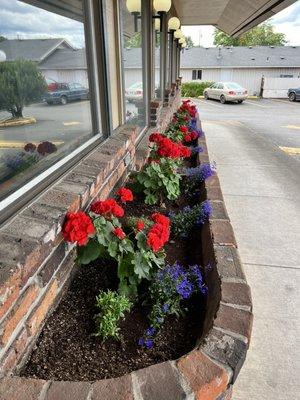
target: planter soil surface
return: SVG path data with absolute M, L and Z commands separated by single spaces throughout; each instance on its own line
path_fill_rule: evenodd
M 79 267 L 66 293 L 57 308 L 48 319 L 27 362 L 21 372 L 21 376 L 57 380 L 88 381 L 118 377 L 135 370 L 168 360 L 175 359 L 189 352 L 195 347 L 197 340 L 201 337 L 205 311 L 205 298 L 198 296 L 192 297 L 185 305 L 187 310 L 183 316 L 176 318 L 172 316 L 167 319 L 162 330 L 156 338 L 154 347 L 148 350 L 137 345 L 138 340 L 149 326 L 147 315 L 149 310 L 142 302 L 138 303 L 120 324 L 122 337 L 120 341 L 109 340 L 102 342 L 101 338 L 94 336 L 95 328 L 94 316 L 98 311 L 95 305 L 95 299 L 100 290 L 117 289 L 118 283 L 116 272 L 116 264 L 102 260 L 97 260 L 89 265 Z M 172 238 L 165 248 L 167 256 L 166 263 L 172 263 L 179 261 L 186 265 L 201 264 L 201 249 L 200 230 L 195 230 L 188 240 Z M 135 201 L 125 206 L 126 216 L 148 216 L 155 212 L 177 211 L 185 205 L 185 201 L 181 198 L 177 204 L 171 203 L 162 208 L 153 206 L 147 206 L 141 201 Z M 142 294 L 146 291 L 146 287 L 141 289 Z

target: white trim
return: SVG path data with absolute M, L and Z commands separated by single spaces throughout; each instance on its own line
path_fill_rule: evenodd
M 34 178 L 19 189 L 14 192 L 6 198 L 0 202 L 0 211 L 4 210 L 8 206 L 30 190 L 37 185 L 46 178 L 61 167 L 86 148 L 98 140 L 103 136 L 98 134 L 86 142 L 67 156 L 62 159 Z
M 206 66 L 202 67 L 198 65 L 197 67 L 182 67 L 181 65 L 180 69 L 188 70 L 197 69 L 259 69 L 264 68 L 262 69 L 283 68 L 289 68 L 291 69 L 296 68 L 300 68 L 300 65 L 298 66 L 285 65 L 275 66 L 266 65 L 262 66 L 250 66 L 252 65 L 244 66 Z

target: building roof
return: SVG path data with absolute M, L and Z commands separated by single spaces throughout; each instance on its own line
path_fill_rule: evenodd
M 58 49 L 53 53 L 49 57 L 39 64 L 39 68 L 44 69 L 87 69 L 86 56 L 85 49 L 71 50 L 73 49 Z
M 285 67 L 300 67 L 300 46 L 264 46 L 244 47 L 224 47 L 220 48 L 212 47 L 210 48 L 196 47 L 185 50 L 181 58 L 181 68 L 191 69 L 196 68 L 231 68 L 235 67 L 242 68 L 256 68 L 260 67 L 264 68 Z
M 64 39 L 60 38 L 56 38 L 54 39 L 10 39 L 0 42 L 0 50 L 4 51 L 7 61 L 12 61 L 20 58 L 37 62 L 41 62 L 43 60 L 59 47 L 62 47 L 72 49 L 72 48 Z

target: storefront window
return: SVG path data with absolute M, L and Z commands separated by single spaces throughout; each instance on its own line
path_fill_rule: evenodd
M 18 189 L 80 146 L 92 137 L 92 126 L 89 83 L 87 68 L 86 44 L 81 0 L 68 7 L 66 2 L 60 7 L 61 2 L 53 2 L 35 1 L 33 6 L 24 1 L 10 0 L 0 0 L 0 49 L 2 56 L 0 63 L 0 201 Z
M 121 14 L 123 31 L 121 32 L 122 36 L 123 50 L 123 74 L 125 93 L 125 106 L 126 122 L 132 124 L 136 125 L 142 128 L 146 126 L 145 99 L 144 93 L 143 70 L 143 54 L 142 43 L 141 12 L 132 13 L 127 9 L 125 0 L 121 0 Z

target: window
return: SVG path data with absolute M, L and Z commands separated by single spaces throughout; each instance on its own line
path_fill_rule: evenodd
M 154 96 L 157 100 L 161 98 L 160 87 L 160 43 L 161 39 L 160 26 L 160 20 L 156 19 L 153 19 L 154 41 L 153 39 L 154 49 L 153 63 L 154 75 Z
M 220 82 L 217 86 L 217 89 L 224 89 L 224 85 L 221 83 Z
M 136 125 L 142 128 L 146 126 L 146 115 L 144 89 L 144 80 L 143 76 L 144 66 L 143 60 L 144 58 L 142 44 L 142 26 L 141 28 L 142 15 L 133 15 L 127 9 L 125 0 L 121 0 L 121 17 L 123 52 L 123 74 L 125 93 L 124 99 L 125 105 L 126 122 L 132 124 Z
M 92 136 L 99 133 L 92 118 L 91 106 L 96 107 L 91 100 L 88 67 L 87 41 L 82 1 L 78 0 L 69 7 L 65 4 L 61 7 L 59 2 L 35 1 L 33 6 L 24 1 L 12 0 L 8 2 L 0 0 L 0 21 L 1 33 L 0 50 L 6 54 L 6 61 L 0 63 L 0 209 L 4 208 L 12 194 L 25 193 L 29 185 L 33 185 L 37 180 L 43 178 L 54 169 L 92 142 Z
M 192 80 L 201 80 L 202 78 L 202 70 L 192 70 Z

